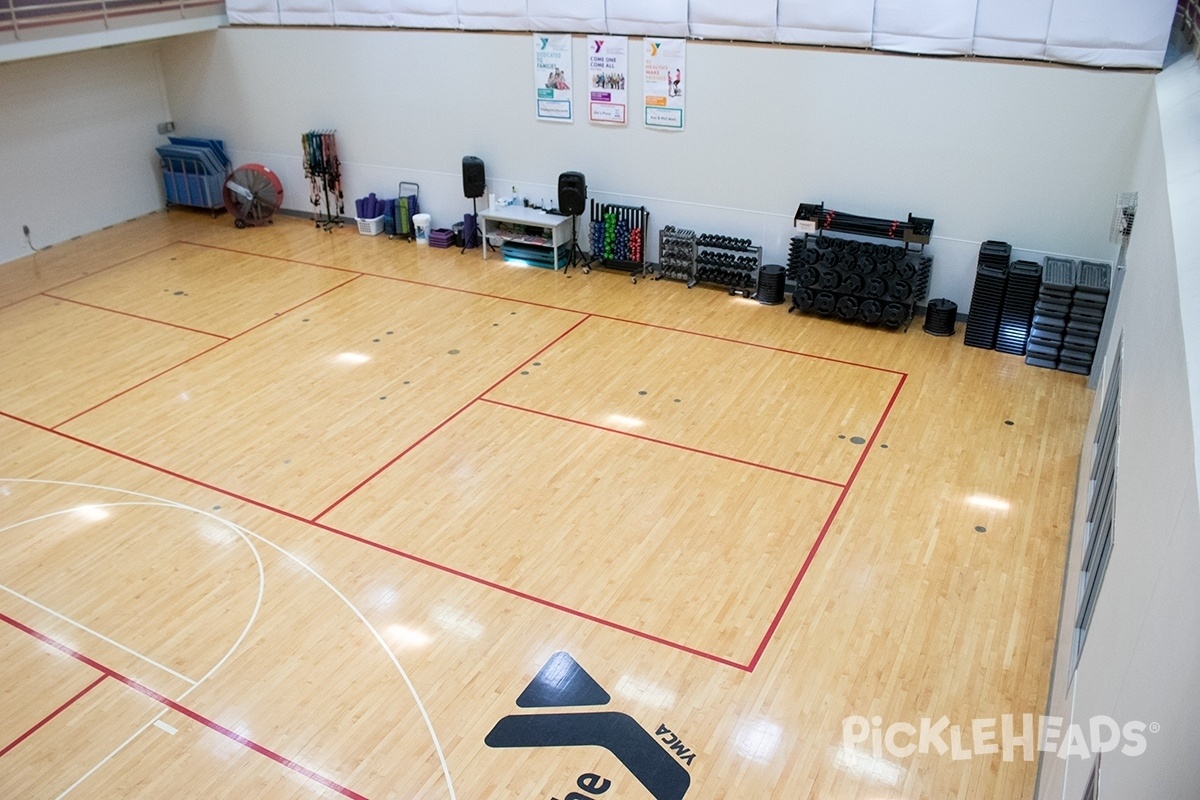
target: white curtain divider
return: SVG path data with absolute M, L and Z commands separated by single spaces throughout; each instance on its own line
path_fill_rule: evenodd
M 835 3 L 828 0 L 778 0 L 777 41 L 788 43 L 867 48 L 872 45 L 875 0 L 841 0 Z
M 531 31 L 601 33 L 607 33 L 605 0 L 574 0 L 568 3 L 561 0 L 528 0 L 527 4 Z
M 1176 0 L 1054 0 L 1047 41 L 1047 55 L 1050 59 L 1097 66 L 1112 66 L 1161 68 L 1176 7 Z
M 457 7 L 459 26 L 469 30 L 486 30 L 529 31 L 530 27 L 527 4 L 526 0 L 457 0 Z
M 440 28 L 453 29 L 459 26 L 456 0 L 388 0 L 390 11 L 387 24 L 395 27 L 414 28 Z
M 875 48 L 895 51 L 939 55 L 968 54 L 972 51 L 977 4 L 976 0 L 876 0 L 872 42 Z
M 1046 42 L 1054 0 L 978 0 L 973 49 L 974 55 L 1011 58 L 1044 59 L 1046 52 Z
M 770 42 L 775 40 L 778 0 L 741 0 L 734 4 L 727 0 L 689 0 L 689 26 L 691 35 L 702 38 L 729 39 Z
M 391 3 L 387 0 L 331 0 L 334 4 L 334 24 L 341 26 L 387 27 L 391 24 L 390 19 Z M 290 0 L 279 0 L 279 2 L 287 2 Z
M 230 24 L 259 25 L 280 25 L 280 12 L 277 0 L 226 0 L 226 11 Z
M 279 23 L 285 25 L 299 25 L 330 26 L 334 25 L 334 14 L 331 0 L 279 0 Z
M 622 35 L 651 35 L 675 37 L 686 37 L 690 34 L 688 22 L 688 0 L 607 0 L 606 6 L 607 22 L 610 33 Z

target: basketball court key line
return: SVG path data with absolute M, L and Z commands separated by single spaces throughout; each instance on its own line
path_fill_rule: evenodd
M 0 759 L 9 752 L 76 702 L 109 676 L 102 674 L 100 676 L 22 734 L 9 744 L 0 750 Z

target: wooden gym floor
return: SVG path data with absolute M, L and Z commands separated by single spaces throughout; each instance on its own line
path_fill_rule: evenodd
M 1091 400 L 1084 378 L 1026 367 L 1020 358 L 977 350 L 912 329 L 903 334 L 799 316 L 716 290 L 596 271 L 547 272 L 341 229 L 328 234 L 295 217 L 240 232 L 225 218 L 175 209 L 115 226 L 0 267 L 0 797 L 13 798 L 752 798 L 1023 798 L 1033 794 L 1037 760 L 918 751 L 904 758 L 843 738 L 843 720 L 858 715 L 884 726 L 945 717 L 969 734 L 973 719 L 1043 712 L 1051 661 L 1078 454 Z

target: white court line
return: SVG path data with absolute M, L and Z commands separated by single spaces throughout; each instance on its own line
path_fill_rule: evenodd
M 450 772 L 439 740 L 427 711 L 409 676 L 377 630 L 348 598 L 312 567 L 287 550 L 259 534 L 201 509 L 144 493 L 112 487 L 75 482 L 40 479 L 0 478 L 0 484 L 6 482 L 66 486 L 110 491 L 151 500 L 147 505 L 161 505 L 191 511 L 211 518 L 236 531 L 245 538 L 252 537 L 278 551 L 315 577 L 336 595 L 358 618 L 372 634 L 400 674 L 422 717 L 439 760 L 451 800 L 457 800 Z M 113 757 L 166 713 L 166 709 L 132 735 L 112 753 L 89 771 L 58 797 L 62 798 Z M 222 660 L 194 686 L 182 694 L 178 700 L 183 699 L 216 671 L 232 653 L 232 648 Z M 251 544 L 260 569 L 262 576 L 262 563 L 256 548 Z M 264 584 L 260 577 L 259 605 L 261 603 Z M 235 646 L 239 645 L 249 630 L 249 623 Z
M 99 639 L 187 683 L 194 688 L 198 682 L 108 637 L 71 618 L 56 611 L 0 583 L 1 590 Z
M 175 735 L 179 730 L 159 719 L 156 719 L 153 723 L 154 726 L 164 731 L 170 735 Z

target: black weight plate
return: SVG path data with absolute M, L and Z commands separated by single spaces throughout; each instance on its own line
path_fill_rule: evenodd
M 819 282 L 820 288 L 824 290 L 835 290 L 841 285 L 842 279 L 842 274 L 835 270 L 831 270 L 822 273 Z
M 844 296 L 837 301 L 836 310 L 837 316 L 844 320 L 851 321 L 857 316 L 859 304 L 855 298 L 848 296 Z
M 916 266 L 909 260 L 905 260 L 898 263 L 897 270 L 899 277 L 907 281 L 915 277 L 917 270 Z
M 899 327 L 904 321 L 905 312 L 902 306 L 896 303 L 890 303 L 883 308 L 882 323 L 889 327 Z
M 821 292 L 815 297 L 814 307 L 817 313 L 826 316 L 830 315 L 834 310 L 836 303 L 834 295 L 827 292 Z
M 861 292 L 865 284 L 865 280 L 861 275 L 852 273 L 845 276 L 840 285 L 839 291 L 846 294 L 857 294 Z
M 897 280 L 893 285 L 892 289 L 888 296 L 889 299 L 895 302 L 903 302 L 909 299 L 912 294 L 912 287 L 907 281 L 901 280 Z
M 867 324 L 873 325 L 878 323 L 882 315 L 882 307 L 880 303 L 872 299 L 867 299 L 862 301 L 859 307 L 859 316 L 862 321 Z
M 856 255 L 860 253 L 861 246 L 859 242 L 854 240 L 849 240 L 846 247 L 847 252 L 852 255 Z
M 837 262 L 837 254 L 829 250 L 827 250 L 821 254 L 820 262 L 821 266 L 831 268 L 835 266 Z
M 880 276 L 889 277 L 895 274 L 897 270 L 897 262 L 885 259 L 877 261 L 877 266 Z
M 868 274 L 874 271 L 876 266 L 876 259 L 869 255 L 860 255 L 857 259 L 855 264 L 857 271 L 864 274 Z
M 814 248 L 806 248 L 803 253 L 802 257 L 805 264 L 810 265 L 815 265 L 820 260 L 821 256 L 820 252 Z
M 811 267 L 804 267 L 797 272 L 797 282 L 800 287 L 809 287 L 814 285 L 819 281 L 820 277 L 819 271 Z
M 793 301 L 794 305 L 804 311 L 812 309 L 815 297 L 813 292 L 809 289 L 805 289 L 797 292 L 793 295 Z
M 862 293 L 867 297 L 877 299 L 882 297 L 888 290 L 888 283 L 882 277 L 874 276 L 867 280 Z

